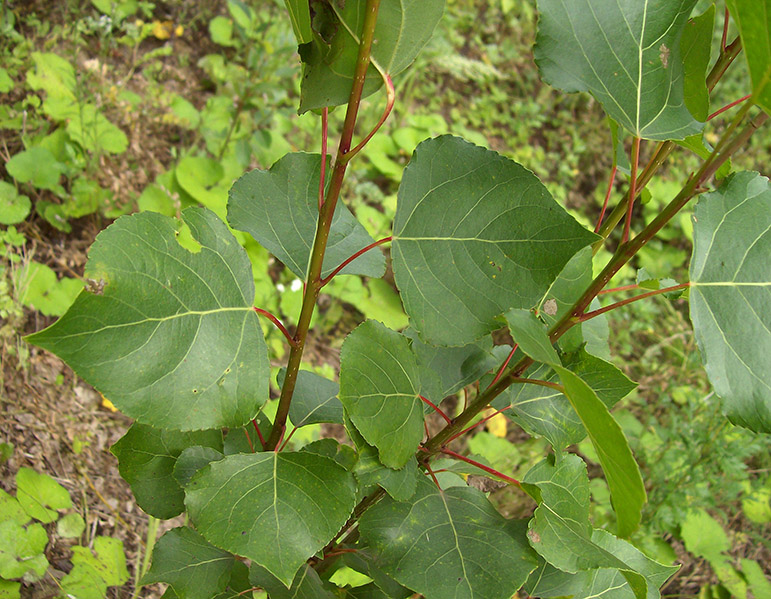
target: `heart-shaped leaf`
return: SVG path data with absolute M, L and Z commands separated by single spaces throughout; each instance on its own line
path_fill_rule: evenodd
M 262 453 L 230 455 L 220 461 L 211 463 L 194 476 L 186 488 L 186 506 L 196 529 L 213 545 L 249 558 L 266 569 L 288 587 L 302 563 L 325 545 L 340 529 L 349 517 L 354 506 L 356 485 L 353 476 L 331 459 L 309 452 Z
M 392 252 L 395 279 L 412 326 L 425 342 L 435 345 L 466 345 L 500 327 L 499 316 L 512 308 L 530 308 L 538 302 L 571 257 L 580 249 L 596 240 L 597 236 L 582 227 L 555 202 L 546 189 L 531 172 L 505 157 L 452 136 L 443 136 L 422 142 L 417 148 L 401 182 L 395 219 Z
M 767 366 L 771 353 L 771 270 L 768 265 L 771 252 L 771 189 L 768 179 L 756 173 L 741 172 L 728 177 L 716 192 L 703 195 L 697 204 L 694 215 L 694 247 L 690 270 L 690 310 L 695 332 L 709 380 L 724 403 L 724 409 L 732 422 L 759 432 L 771 433 L 771 369 Z
M 90 283 L 91 292 L 82 291 L 69 311 L 51 327 L 26 338 L 31 342 L 55 353 L 128 415 L 152 426 L 181 430 L 210 429 L 243 425 L 253 418 L 267 398 L 269 371 L 267 350 L 257 315 L 253 312 L 254 284 L 249 258 L 226 227 L 212 212 L 199 208 L 189 208 L 182 215 L 199 247 L 195 254 L 176 242 L 177 223 L 172 219 L 150 211 L 120 218 L 98 236 L 90 251 L 85 277 Z
M 691 114 L 685 104 L 683 86 L 684 72 L 680 44 L 682 33 L 696 0 L 620 0 L 613 2 L 605 0 L 538 0 L 539 26 L 534 54 L 543 79 L 548 83 L 567 92 L 588 91 L 601 103 L 607 114 L 636 137 L 658 140 L 680 139 L 699 132 L 702 126 Z
M 376 553 L 376 565 L 403 585 L 422 594 L 428 599 L 445 599 L 449 597 L 472 597 L 480 599 L 509 599 L 519 588 L 536 565 L 536 559 L 525 538 L 524 529 L 519 521 L 507 521 L 495 510 L 482 492 L 470 487 L 457 487 L 441 490 L 424 476 L 419 480 L 416 494 L 408 502 L 399 502 L 386 498 L 368 510 L 360 520 L 361 537 Z

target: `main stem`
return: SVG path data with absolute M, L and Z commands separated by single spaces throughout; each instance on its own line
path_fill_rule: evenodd
M 291 348 L 286 373 L 272 430 L 264 448 L 268 451 L 275 449 L 284 431 L 311 320 L 322 284 L 321 274 L 323 261 L 335 208 L 339 197 L 347 165 L 350 159 L 350 150 L 367 70 L 370 63 L 370 57 L 380 0 L 367 0 L 363 27 L 352 87 L 347 107 L 346 115 L 334 167 L 326 197 L 320 209 L 318 223 L 310 260 L 302 306 L 295 335 L 295 345 Z

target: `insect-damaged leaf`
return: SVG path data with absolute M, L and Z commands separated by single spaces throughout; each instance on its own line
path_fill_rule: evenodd
M 700 197 L 694 215 L 694 247 L 690 270 L 690 310 L 696 336 L 708 376 L 717 393 L 723 400 L 724 409 L 732 422 L 759 432 L 771 433 L 771 369 L 768 364 L 771 353 L 771 233 L 771 190 L 768 179 L 756 173 L 740 172 L 729 177 L 718 190 Z
M 354 507 L 356 485 L 352 475 L 331 459 L 309 452 L 261 453 L 232 455 L 211 463 L 196 474 L 186 488 L 185 504 L 196 529 L 213 545 L 246 557 L 261 565 L 288 587 L 302 563 L 325 545 L 343 526 Z
M 269 371 L 267 350 L 257 315 L 253 312 L 254 284 L 249 258 L 222 221 L 207 209 L 189 208 L 182 215 L 199 247 L 196 254 L 183 248 L 176 240 L 177 223 L 171 218 L 150 211 L 121 217 L 99 235 L 90 250 L 85 278 L 100 282 L 94 293 L 82 291 L 66 314 L 49 328 L 28 337 L 28 341 L 55 353 L 127 415 L 152 426 L 181 430 L 209 429 L 240 426 L 252 419 L 267 398 Z
M 567 92 L 588 91 L 601 103 L 607 114 L 636 137 L 657 140 L 681 139 L 700 131 L 702 126 L 691 114 L 685 104 L 683 87 L 684 69 L 681 57 L 680 38 L 696 0 L 620 0 L 613 2 L 602 0 L 538 0 L 539 26 L 534 53 L 543 79 L 548 83 Z
M 466 345 L 500 327 L 499 316 L 512 308 L 530 308 L 538 302 L 571 257 L 580 249 L 599 238 L 580 225 L 557 204 L 537 178 L 522 166 L 498 154 L 450 135 L 423 141 L 417 148 L 401 182 L 395 219 L 392 252 L 395 279 L 412 326 L 425 342 L 435 345 Z

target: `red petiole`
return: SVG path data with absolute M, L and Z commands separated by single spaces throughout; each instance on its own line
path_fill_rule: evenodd
M 368 251 L 378 246 L 391 241 L 393 237 L 388 236 L 370 244 L 352 255 L 344 261 L 331 273 L 320 281 L 320 287 L 322 287 L 329 283 L 335 276 L 349 264 L 357 258 Z
M 661 289 L 652 291 L 630 298 L 625 299 L 615 303 L 587 313 L 585 313 L 578 318 L 578 322 L 583 322 L 617 308 L 642 299 L 656 295 L 687 288 L 690 286 L 690 282 L 681 284 Z
M 595 233 L 598 233 L 602 224 L 609 200 L 612 193 L 615 177 L 617 170 L 617 165 L 614 164 L 610 175 L 608 187 L 601 212 L 599 216 L 597 224 L 595 228 Z
M 255 312 L 266 317 L 274 323 L 284 335 L 288 341 L 291 346 L 296 346 L 296 341 L 281 322 L 280 323 L 279 319 L 269 312 L 260 308 L 254 307 Z
M 488 473 L 509 483 L 521 488 L 521 484 L 518 480 L 508 476 L 488 466 L 446 448 L 442 448 L 440 452 L 465 462 L 479 468 Z
M 449 424 L 452 424 L 452 420 L 437 406 L 432 402 L 426 398 L 419 394 L 419 398 L 428 405 L 438 414 Z

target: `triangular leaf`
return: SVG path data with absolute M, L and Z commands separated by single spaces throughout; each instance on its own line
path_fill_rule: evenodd
M 621 0 L 611 3 L 600 0 L 538 0 L 538 7 L 540 16 L 535 55 L 542 77 L 546 82 L 567 92 L 588 91 L 601 103 L 607 114 L 636 137 L 658 140 L 681 139 L 700 131 L 703 125 L 695 120 L 685 105 L 683 87 L 684 71 L 679 40 L 696 0 L 672 0 L 665 2 L 654 0 Z
M 419 394 L 419 380 L 416 358 L 407 339 L 376 321 L 368 320 L 355 329 L 344 341 L 341 352 L 340 381 L 340 399 L 352 422 L 368 443 L 378 448 L 381 462 L 390 468 L 402 468 L 414 454 L 423 436 L 423 409 Z
M 508 599 L 524 582 L 536 565 L 536 559 L 526 541 L 523 529 L 518 521 L 506 521 L 492 506 L 482 492 L 469 487 L 455 487 L 441 491 L 427 478 L 422 476 L 415 494 L 409 502 L 398 502 L 386 498 L 368 510 L 360 520 L 361 537 L 377 553 L 376 564 L 400 583 L 422 594 L 428 599 L 445 599 L 449 597 L 473 597 L 479 599 Z
M 716 192 L 703 195 L 697 204 L 694 215 L 694 247 L 690 270 L 690 310 L 695 332 L 709 380 L 724 403 L 724 410 L 732 422 L 759 432 L 771 433 L 771 368 L 767 365 L 771 351 L 771 269 L 768 264 L 771 253 L 771 190 L 768 179 L 756 173 L 742 172 L 729 176 Z
M 202 446 L 222 451 L 222 432 L 216 430 L 200 431 L 185 433 L 170 430 L 154 428 L 140 423 L 134 423 L 122 438 L 112 446 L 111 451 L 117 457 L 121 476 L 129 483 L 138 505 L 147 513 L 157 518 L 166 519 L 176 516 L 184 511 L 184 491 L 173 475 L 177 457 L 187 448 L 194 446 Z
M 235 561 L 234 555 L 210 545 L 200 534 L 188 527 L 179 527 L 168 531 L 159 539 L 153 551 L 151 569 L 142 577 L 141 584 L 145 585 L 160 582 L 165 582 L 172 586 L 177 594 L 188 599 L 209 599 L 225 589 L 231 576 Z
M 318 220 L 318 192 L 322 157 L 316 154 L 292 153 L 284 156 L 267 171 L 254 170 L 245 174 L 232 185 L 228 203 L 228 221 L 233 228 L 247 232 L 272 253 L 300 278 L 305 279 Z M 341 201 L 335 208 L 322 270 L 322 277 L 327 276 L 346 259 L 374 241 Z M 342 270 L 340 274 L 358 274 L 373 277 L 382 277 L 385 271 L 385 258 L 380 250 L 374 249 L 356 258 Z
M 228 229 L 214 214 L 205 209 L 189 208 L 182 214 L 200 248 L 195 254 L 183 248 L 176 242 L 177 223 L 172 219 L 150 211 L 121 217 L 99 235 L 90 250 L 85 277 L 92 281 L 92 292 L 82 291 L 69 311 L 52 326 L 27 338 L 30 342 L 54 352 L 126 414 L 152 426 L 181 430 L 242 426 L 255 416 L 268 394 L 269 367 L 267 350 L 257 315 L 253 312 L 254 284 L 250 261 Z
M 220 461 L 211 463 L 196 474 L 186 488 L 186 506 L 191 519 L 200 533 L 215 546 L 249 558 L 269 571 L 286 586 L 290 585 L 302 563 L 325 545 L 340 529 L 349 517 L 354 506 L 356 485 L 352 475 L 332 460 L 309 452 L 264 453 L 231 455 Z
M 328 587 L 329 583 L 324 583 L 315 570 L 306 564 L 302 566 L 293 579 L 289 588 L 263 567 L 253 563 L 249 570 L 249 579 L 252 585 L 259 587 L 269 593 L 270 599 L 336 599 Z
M 580 249 L 599 238 L 583 228 L 554 201 L 546 189 L 531 172 L 505 157 L 452 136 L 443 136 L 421 142 L 402 178 L 394 224 L 392 251 L 395 279 L 412 326 L 425 342 L 435 345 L 466 345 L 500 327 L 497 317 L 512 308 L 530 308 L 538 302 L 571 257 Z

